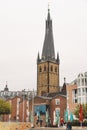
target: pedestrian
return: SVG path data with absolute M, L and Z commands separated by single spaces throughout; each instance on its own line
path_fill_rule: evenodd
M 72 125 L 70 121 L 68 121 L 66 126 L 66 130 L 72 130 Z
M 63 126 L 64 125 L 64 121 L 62 117 L 60 121 L 60 126 Z

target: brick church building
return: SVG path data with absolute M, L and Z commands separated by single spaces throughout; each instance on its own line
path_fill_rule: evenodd
M 63 86 L 60 92 L 59 79 L 59 65 L 60 63 L 59 56 L 58 52 L 55 59 L 55 51 L 53 35 L 52 20 L 50 16 L 50 9 L 48 9 L 48 13 L 46 22 L 46 26 L 45 37 L 42 52 L 41 59 L 39 54 L 38 52 L 37 63 L 37 94 L 38 98 L 42 99 L 45 99 L 46 111 L 48 110 L 49 112 L 49 117 L 52 125 L 55 125 L 54 113 L 60 112 L 59 113 L 59 118 L 64 118 L 64 112 L 66 109 L 66 104 L 67 106 L 66 99 L 66 86 L 65 81 Z M 38 107 L 38 105 L 40 110 L 41 102 L 39 104 L 39 99 L 37 99 L 38 103 L 34 103 L 37 110 Z
M 58 116 L 58 123 L 60 123 L 60 119 L 63 118 L 64 118 L 64 111 L 65 111 L 67 106 L 66 95 L 66 86 L 65 82 L 60 92 L 59 79 L 59 65 L 60 63 L 59 56 L 58 52 L 55 59 L 55 52 L 53 35 L 52 20 L 50 16 L 50 9 L 48 9 L 47 19 L 46 22 L 46 26 L 45 37 L 42 52 L 41 58 L 38 52 L 37 63 L 37 95 L 34 95 L 34 92 L 30 97 L 27 93 L 23 96 L 16 97 L 9 99 L 11 105 L 14 104 L 14 107 L 12 107 L 12 112 L 7 118 L 7 115 L 4 116 L 4 121 L 9 120 L 17 121 L 15 120 L 23 122 L 29 121 L 34 125 L 32 126 L 37 126 L 42 121 L 41 125 L 44 126 L 49 125 L 54 126 L 52 125 L 56 125 L 56 116 Z M 13 109 L 16 108 L 15 112 Z

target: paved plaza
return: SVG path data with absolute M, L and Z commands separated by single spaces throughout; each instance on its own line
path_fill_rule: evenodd
M 35 128 L 25 129 L 28 130 L 66 130 L 66 127 L 53 128 L 51 127 L 52 128 L 47 127 L 49 128 L 46 127 L 42 127 L 44 128 Z M 87 127 L 72 127 L 72 130 L 87 130 Z
M 36 128 L 31 128 L 31 127 L 30 123 L 14 122 L 0 122 L 0 130 L 66 130 L 66 129 L 65 125 L 64 127 L 57 127 L 59 128 L 55 127 L 57 128 L 49 127 L 36 127 L 38 128 L 34 127 Z M 87 130 L 87 127 L 74 127 L 73 125 L 72 130 Z
M 22 130 L 29 129 L 31 127 L 30 124 L 31 123 L 27 123 L 17 122 L 0 122 L 0 130 Z

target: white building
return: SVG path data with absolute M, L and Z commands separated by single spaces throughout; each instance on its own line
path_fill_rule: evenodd
M 80 73 L 78 76 L 77 81 L 77 95 L 78 103 L 82 103 L 80 104 L 85 103 L 87 103 L 87 72 L 83 73 L 85 74 Z
M 85 74 L 81 73 L 78 75 L 77 79 L 76 79 L 70 84 L 72 85 L 76 84 L 77 85 L 77 89 L 72 89 L 72 98 L 75 100 L 73 102 L 79 103 L 84 104 L 82 103 L 87 103 L 87 72 L 83 73 Z
M 27 90 L 25 90 L 25 89 L 21 91 L 22 90 L 18 91 L 9 91 L 9 89 L 7 85 L 7 82 L 6 85 L 3 91 L 2 89 L 0 92 L 0 98 L 7 100 L 9 98 L 14 98 L 12 97 L 21 96 L 19 97 L 26 95 L 24 96 L 31 97 L 32 95 L 33 92 L 35 96 L 37 93 L 37 91 L 33 90 L 35 91 L 31 90 L 33 91 Z

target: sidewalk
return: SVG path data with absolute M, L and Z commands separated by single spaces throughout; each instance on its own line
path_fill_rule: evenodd
M 29 129 L 31 127 L 30 123 L 16 122 L 0 122 L 0 130 L 22 130 Z
M 57 127 L 59 128 L 55 127 L 57 128 L 53 127 L 40 127 L 36 128 L 24 129 L 27 130 L 47 130 L 45 129 L 50 130 L 66 130 L 66 129 L 65 125 L 64 127 Z M 76 127 L 72 126 L 72 130 L 87 130 L 87 127 Z

